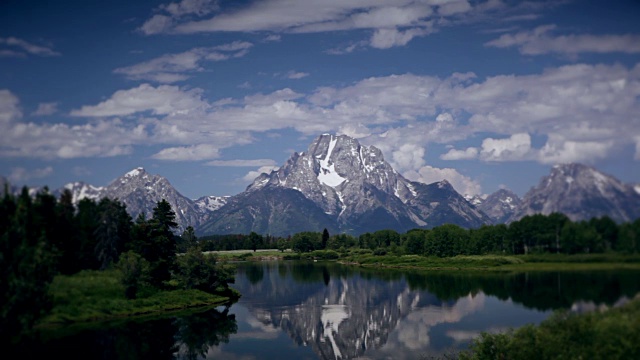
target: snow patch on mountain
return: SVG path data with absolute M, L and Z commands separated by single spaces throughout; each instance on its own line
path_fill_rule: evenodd
M 334 164 L 330 160 L 331 155 L 338 140 L 339 139 L 331 137 L 327 153 L 324 159 L 319 161 L 320 165 L 320 170 L 317 177 L 320 183 L 327 185 L 334 188 L 339 185 L 343 183 L 346 179 L 342 177 L 336 172 Z

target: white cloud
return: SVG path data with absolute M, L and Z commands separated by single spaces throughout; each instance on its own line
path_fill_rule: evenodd
M 44 56 L 46 57 L 51 56 L 60 56 L 60 53 L 55 51 L 49 46 L 36 45 L 15 37 L 5 37 L 7 38 L 0 37 L 0 56 L 9 57 L 26 57 L 27 55 Z M 1 48 L 2 47 L 9 47 L 9 49 Z
M 292 70 L 288 72 L 287 71 L 286 77 L 289 79 L 301 79 L 310 75 L 309 73 L 301 72 L 297 72 Z
M 245 56 L 253 45 L 252 43 L 241 41 L 236 41 L 231 43 L 205 48 L 194 48 L 188 51 L 176 54 L 168 54 L 131 66 L 115 69 L 113 73 L 122 74 L 133 80 L 149 80 L 162 83 L 171 83 L 185 80 L 189 78 L 189 74 L 194 72 L 203 71 L 202 64 L 205 61 L 221 61 Z
M 549 164 L 577 162 L 583 162 L 590 163 L 596 160 L 605 158 L 614 144 L 614 140 L 594 142 L 596 141 L 573 141 L 564 139 L 564 137 L 552 134 L 545 145 L 540 150 L 538 156 L 539 162 Z
M 51 166 L 48 166 L 44 168 L 31 169 L 31 170 L 21 167 L 12 168 L 11 173 L 8 177 L 9 180 L 14 183 L 27 181 L 27 180 L 47 177 L 48 175 L 52 174 L 54 170 Z
M 252 142 L 254 133 L 290 129 L 305 135 L 333 132 L 348 134 L 360 138 L 362 143 L 379 147 L 394 166 L 415 170 L 425 165 L 422 159 L 430 143 L 455 144 L 457 148 L 443 155 L 443 159 L 472 157 L 476 147 L 479 159 L 488 161 L 533 160 L 545 163 L 557 158 L 570 158 L 569 153 L 586 144 L 597 150 L 594 156 L 601 158 L 619 147 L 637 144 L 638 130 L 637 115 L 640 111 L 640 64 L 630 68 L 620 65 L 594 65 L 576 64 L 546 70 L 539 74 L 496 76 L 480 79 L 471 74 L 454 74 L 445 78 L 407 74 L 366 78 L 344 87 L 320 87 L 309 93 L 302 93 L 286 88 L 264 94 L 257 93 L 241 98 L 225 98 L 214 102 L 203 98 L 203 90 L 164 85 L 154 87 L 148 84 L 117 91 L 98 104 L 86 105 L 72 111 L 72 115 L 93 118 L 109 117 L 101 122 L 90 119 L 82 125 L 17 123 L 13 123 L 22 117 L 17 97 L 7 90 L 0 91 L 0 123 L 10 124 L 0 135 L 3 145 L 0 156 L 58 157 L 85 156 L 104 156 L 131 152 L 133 146 L 153 144 L 173 147 L 214 143 L 217 149 Z M 543 150 L 532 147 L 531 138 L 534 134 L 538 139 L 547 136 L 550 140 Z M 481 144 L 470 143 L 480 134 L 487 139 Z M 127 116 L 117 122 L 114 116 Z
M 423 36 L 436 31 L 438 27 L 449 25 L 455 21 L 471 20 L 485 16 L 494 16 L 498 10 L 514 16 L 532 9 L 516 4 L 508 5 L 497 0 L 492 0 L 470 4 L 468 0 L 445 1 L 401 0 L 362 0 L 354 1 L 320 0 L 290 1 L 286 0 L 266 0 L 253 2 L 247 5 L 234 7 L 230 9 L 221 9 L 208 18 L 188 19 L 180 19 L 173 17 L 169 19 L 151 18 L 142 29 L 147 33 L 169 32 L 176 33 L 221 32 L 247 32 L 268 31 L 274 33 L 309 33 L 366 29 L 373 30 L 374 34 L 370 40 L 369 45 L 383 49 L 404 45 L 416 36 Z M 350 46 L 329 50 L 330 54 L 350 52 L 360 46 L 354 43 Z
M 215 160 L 207 163 L 206 165 L 214 166 L 235 167 L 254 167 L 275 166 L 276 162 L 271 159 L 237 159 L 233 160 Z
M 281 35 L 271 34 L 266 37 L 265 37 L 264 41 L 269 42 L 277 42 L 281 40 Z
M 631 53 L 640 53 L 640 34 L 608 35 L 564 35 L 554 36 L 551 33 L 558 28 L 554 25 L 544 25 L 533 29 L 535 30 L 519 32 L 515 34 L 505 34 L 496 39 L 484 44 L 488 46 L 501 48 L 514 47 L 518 47 L 520 53 L 528 55 L 538 55 L 550 53 L 554 53 L 574 55 L 581 53 L 610 53 L 614 52 Z
M 280 167 L 274 166 L 262 166 L 257 170 L 248 172 L 242 179 L 243 181 L 248 182 L 252 182 L 256 178 L 262 174 L 264 173 L 268 174 L 272 171 L 276 170 Z
M 180 19 L 186 16 L 195 16 L 202 17 L 218 9 L 217 1 L 212 0 L 184 0 L 161 5 L 155 10 L 164 14 L 155 14 L 141 26 L 138 30 L 147 35 L 162 33 L 171 31 L 176 22 Z
M 372 48 L 385 49 L 398 46 L 404 46 L 415 37 L 427 35 L 429 33 L 427 30 L 415 28 L 404 31 L 400 31 L 396 29 L 390 29 L 386 28 L 376 30 L 371 39 L 370 44 Z
M 531 138 L 529 134 L 525 133 L 517 133 L 506 139 L 499 139 L 487 138 L 483 140 L 480 152 L 480 158 L 485 161 L 511 161 L 528 160 L 531 152 Z
M 413 181 L 418 181 L 427 184 L 447 180 L 458 193 L 465 195 L 474 195 L 481 194 L 481 185 L 476 181 L 460 173 L 456 169 L 450 168 L 437 168 L 427 165 L 426 165 L 416 170 L 412 170 L 402 173 L 406 178 Z
M 219 157 L 219 150 L 215 145 L 209 144 L 199 144 L 197 145 L 165 148 L 152 156 L 152 158 L 161 160 L 184 161 L 194 161 L 215 159 Z
M 14 120 L 22 118 L 22 112 L 19 106 L 19 98 L 10 91 L 6 89 L 0 89 L 0 124 L 4 124 L 12 122 Z
M 194 14 L 200 16 L 206 15 L 218 9 L 217 1 L 213 0 L 183 0 L 179 2 L 174 2 L 167 4 L 163 4 L 158 7 L 163 10 L 164 10 L 173 16 L 179 17 L 180 16 Z
M 56 102 L 50 102 L 48 103 L 41 103 L 39 104 L 37 109 L 32 113 L 32 115 L 37 116 L 44 116 L 51 115 L 57 112 L 57 107 L 58 103 Z
M 201 108 L 205 108 L 209 105 L 202 100 L 199 89 L 184 91 L 175 86 L 163 85 L 156 87 L 146 84 L 141 84 L 140 86 L 127 90 L 121 90 L 117 91 L 107 100 L 93 106 L 83 106 L 79 109 L 70 111 L 72 116 L 95 117 L 117 116 L 130 115 L 136 113 L 148 111 L 156 115 L 166 115 L 181 112 L 187 112 Z
M 478 149 L 474 147 L 468 147 L 467 149 L 463 150 L 450 149 L 447 153 L 441 155 L 440 158 L 443 160 L 465 160 L 474 159 L 478 157 Z

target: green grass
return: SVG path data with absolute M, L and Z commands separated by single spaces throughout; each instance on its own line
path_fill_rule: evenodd
M 229 297 L 209 294 L 198 290 L 181 290 L 159 291 L 149 287 L 140 289 L 137 299 L 131 300 L 126 299 L 124 295 L 124 288 L 119 281 L 119 274 L 117 270 L 108 270 L 104 271 L 84 271 L 71 276 L 55 276 L 49 290 L 53 298 L 53 308 L 50 314 L 40 321 L 39 327 L 55 324 L 103 320 L 151 314 L 197 307 L 218 305 L 230 301 Z
M 429 257 L 414 255 L 374 255 L 370 253 L 352 253 L 339 259 L 341 262 L 366 267 L 395 268 L 410 268 L 428 270 L 465 270 L 518 271 L 522 270 L 531 271 L 535 270 L 546 271 L 571 270 L 571 271 L 590 270 L 640 269 L 640 256 L 635 255 L 605 254 L 557 255 L 552 254 L 538 255 L 471 255 L 467 256 L 461 255 L 447 258 Z

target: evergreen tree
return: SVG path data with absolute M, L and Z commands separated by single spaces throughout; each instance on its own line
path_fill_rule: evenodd
M 143 257 L 150 262 L 151 272 L 151 281 L 154 286 L 164 286 L 165 282 L 170 280 L 171 273 L 175 266 L 177 243 L 173 230 L 179 225 L 175 222 L 175 214 L 170 205 L 164 198 L 156 204 L 153 210 L 153 215 L 149 222 L 150 228 L 148 243 L 145 247 Z
M 322 234 L 321 250 L 322 249 L 326 249 L 328 240 L 329 240 L 330 236 L 328 231 L 325 227 Z
M 126 206 L 118 200 L 113 200 L 106 198 L 102 198 L 99 204 L 99 219 L 95 234 L 97 241 L 95 252 L 102 271 L 118 261 L 120 253 L 124 251 L 126 243 L 129 241 L 131 229 L 131 217 L 126 210 Z
M 0 337 L 4 340 L 13 338 L 31 329 L 34 324 L 50 310 L 52 302 L 48 290 L 53 278 L 56 273 L 54 252 L 45 230 L 51 223 L 46 215 L 52 206 L 46 190 L 36 195 L 36 201 L 32 202 L 27 188 L 23 187 L 21 195 L 16 199 L 6 193 L 1 205 L 5 218 L 1 221 L 2 229 L 0 236 L 0 275 L 2 279 L 0 283 Z

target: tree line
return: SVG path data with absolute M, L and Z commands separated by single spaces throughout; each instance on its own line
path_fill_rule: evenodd
M 394 230 L 382 230 L 364 233 L 358 236 L 343 234 L 330 235 L 325 228 L 323 232 L 302 232 L 286 237 L 263 236 L 253 232 L 247 235 L 240 234 L 216 235 L 201 237 L 202 248 L 209 250 L 226 250 L 276 248 L 282 250 L 289 248 L 297 252 L 308 252 L 316 250 L 336 250 L 352 248 L 369 249 L 378 254 L 394 253 L 399 254 L 415 254 L 428 256 L 447 257 L 458 255 L 506 254 L 511 255 L 539 253 L 558 253 L 567 254 L 612 252 L 627 253 L 640 253 L 640 220 L 619 224 L 606 216 L 591 219 L 587 221 L 572 221 L 562 213 L 554 213 L 547 215 L 538 214 L 526 216 L 509 224 L 484 225 L 479 228 L 468 229 L 452 224 L 446 224 L 429 229 L 413 229 L 402 234 Z
M 197 289 L 211 293 L 228 292 L 228 284 L 234 281 L 234 270 L 219 263 L 214 256 L 205 256 L 199 247 L 193 229 L 189 226 L 180 237 L 174 233 L 178 226 L 171 205 L 165 200 L 158 201 L 148 219 L 143 212 L 134 221 L 127 211 L 125 204 L 116 199 L 103 198 L 98 201 L 85 198 L 74 205 L 71 191 L 65 190 L 57 199 L 46 187 L 32 196 L 27 187 L 23 187 L 19 195 L 13 195 L 6 186 L 0 204 L 0 336 L 15 334 L 29 329 L 52 308 L 52 299 L 47 291 L 55 275 L 71 275 L 84 270 L 119 269 L 127 298 L 136 298 L 139 287 L 148 286 L 159 290 L 184 289 Z

